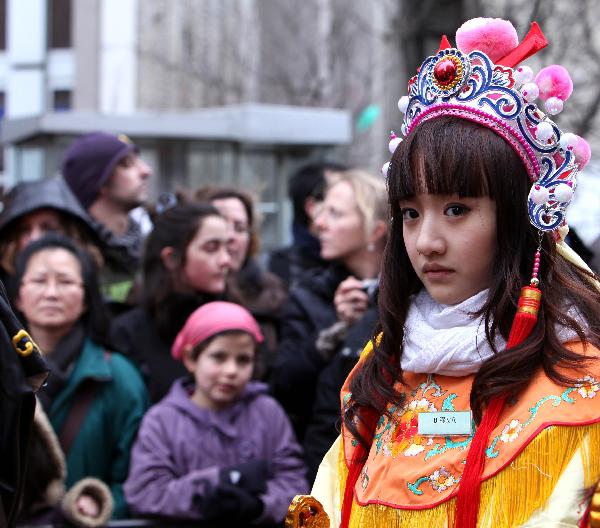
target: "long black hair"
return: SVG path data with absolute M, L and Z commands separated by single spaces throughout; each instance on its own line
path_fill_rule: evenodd
M 147 239 L 144 252 L 142 268 L 143 272 L 143 286 L 142 303 L 154 318 L 159 318 L 165 302 L 177 289 L 177 283 L 179 276 L 185 265 L 186 250 L 200 228 L 205 218 L 212 216 L 223 217 L 211 203 L 199 203 L 177 204 L 156 217 L 153 229 Z M 177 271 L 167 269 L 161 255 L 162 250 L 166 247 L 172 247 L 174 251 L 173 257 L 177 263 Z
M 484 316 L 487 338 L 495 354 L 483 364 L 475 377 L 470 398 L 475 420 L 480 421 L 483 407 L 495 396 L 502 394 L 516 395 L 526 386 L 534 372 L 541 367 L 549 378 L 562 385 L 574 382 L 559 367 L 579 368 L 585 365 L 585 358 L 565 347 L 557 334 L 557 327 L 566 327 L 577 334 L 582 341 L 600 345 L 600 294 L 587 280 L 594 277 L 571 264 L 557 254 L 552 233 L 542 236 L 542 261 L 539 274 L 543 296 L 537 325 L 527 341 L 510 350 L 495 350 L 494 337 L 498 333 L 507 339 L 515 313 L 521 287 L 529 282 L 538 235 L 528 218 L 526 203 L 530 182 L 522 161 L 507 142 L 483 125 L 453 117 L 441 117 L 424 122 L 402 142 L 393 155 L 389 172 L 388 189 L 391 217 L 391 227 L 382 265 L 379 300 L 380 324 L 376 332 L 383 332 L 382 339 L 350 382 L 351 402 L 344 412 L 344 423 L 366 448 L 369 440 L 360 434 L 353 420 L 368 421 L 367 416 L 386 414 L 388 402 L 402 406 L 404 399 L 403 391 L 394 387 L 395 382 L 403 383 L 401 363 L 404 326 L 412 296 L 423 287 L 408 258 L 403 238 L 402 216 L 398 201 L 422 193 L 457 195 L 461 197 L 490 197 L 496 203 L 497 244 L 489 296 L 479 314 Z M 566 310 L 574 307 L 580 316 L 574 319 Z
M 80 319 L 84 326 L 87 335 L 96 343 L 107 348 L 112 348 L 108 338 L 109 322 L 110 324 L 109 313 L 103 300 L 98 280 L 98 271 L 95 259 L 86 251 L 78 246 L 74 241 L 63 235 L 55 233 L 50 233 L 28 244 L 18 256 L 16 261 L 14 281 L 11 288 L 12 297 L 13 301 L 18 294 L 18 290 L 31 258 L 36 254 L 44 250 L 63 249 L 73 255 L 80 264 L 84 294 L 84 302 L 85 310 Z

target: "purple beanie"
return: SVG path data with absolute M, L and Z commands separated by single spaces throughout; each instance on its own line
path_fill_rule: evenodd
M 82 136 L 76 139 L 68 148 L 63 159 L 62 170 L 63 177 L 73 193 L 86 210 L 96 200 L 100 189 L 109 179 L 118 163 L 131 152 L 138 152 L 139 149 L 124 136 L 120 136 L 99 132 L 94 132 Z

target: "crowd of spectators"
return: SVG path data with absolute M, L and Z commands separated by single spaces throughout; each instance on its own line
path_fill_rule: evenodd
M 148 185 L 153 172 L 129 138 L 96 132 L 77 138 L 65 153 L 60 175 L 16 185 L 5 197 L 0 222 L 0 276 L 19 319 L 41 351 L 51 372 L 47 382 L 39 391 L 19 523 L 28 526 L 68 523 L 77 526 L 100 526 L 112 519 L 140 518 L 208 522 L 218 526 L 282 526 L 287 507 L 295 495 L 309 492 L 319 463 L 339 432 L 339 391 L 377 325 L 378 279 L 390 222 L 383 178 L 338 163 L 318 162 L 301 166 L 287 181 L 293 212 L 291 245 L 266 253 L 260 251 L 260 224 L 254 195 L 248 189 L 209 186 L 170 193 L 151 204 Z M 142 207 L 148 211 L 152 229 L 143 229 L 131 212 Z
M 256 198 L 249 189 L 212 186 L 176 191 L 153 202 L 148 194 L 152 171 L 135 144 L 125 137 L 99 132 L 79 136 L 65 151 L 59 175 L 15 185 L 5 197 L 0 222 L 0 275 L 19 320 L 41 351 L 51 375 L 39 391 L 18 525 L 100 526 L 120 518 L 212 522 L 219 526 L 281 526 L 288 506 L 295 495 L 308 493 L 318 461 L 337 434 L 337 392 L 359 349 L 372 335 L 379 268 L 388 224 L 384 183 L 381 178 L 337 163 L 320 162 L 304 165 L 289 178 L 289 196 L 293 206 L 292 244 L 267 253 L 261 250 Z M 145 230 L 132 213 L 143 207 L 153 224 Z

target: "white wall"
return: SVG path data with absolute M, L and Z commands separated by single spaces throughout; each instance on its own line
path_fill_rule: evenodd
M 113 114 L 124 114 L 133 113 L 136 108 L 137 54 L 137 22 L 138 0 L 102 0 L 100 15 L 100 92 L 99 103 L 101 112 Z

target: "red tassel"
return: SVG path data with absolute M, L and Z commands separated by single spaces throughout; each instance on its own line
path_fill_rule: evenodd
M 340 528 L 348 528 L 352 506 L 352 502 L 354 494 L 354 488 L 363 467 L 361 461 L 365 459 L 367 454 L 366 450 L 361 443 L 355 449 L 353 457 L 350 462 L 349 469 L 346 481 L 341 511 L 341 515 Z M 365 428 L 364 430 L 374 434 L 375 429 L 379 418 L 372 409 L 367 411 L 364 424 Z
M 354 487 L 358 479 L 362 466 L 359 462 L 359 458 L 365 454 L 366 454 L 365 450 L 362 445 L 357 447 L 356 452 L 355 450 L 356 455 L 351 461 L 345 487 L 341 511 L 341 517 L 340 528 L 347 528 L 349 525 L 350 516 L 354 491 Z
M 542 292 L 536 287 L 532 286 L 524 286 L 521 290 L 517 311 L 512 324 L 507 345 L 507 349 L 513 348 L 524 341 L 530 334 L 536 324 Z
M 455 528 L 476 528 L 480 501 L 480 480 L 484 465 L 485 453 L 491 432 L 495 429 L 507 396 L 500 396 L 491 400 L 483 416 L 470 445 L 465 467 L 461 479 L 457 499 L 455 523 Z
M 480 502 L 481 477 L 484 467 L 485 453 L 491 433 L 496 427 L 506 400 L 506 394 L 492 399 L 485 411 L 480 424 L 476 431 L 470 446 L 466 461 L 465 469 L 460 482 L 457 499 L 455 523 L 455 528 L 476 528 Z M 521 291 L 516 314 L 514 318 L 506 348 L 510 349 L 520 344 L 529 336 L 537 321 L 541 298 L 541 292 L 536 286 L 524 286 Z M 538 248 L 532 281 L 533 285 L 538 283 L 537 275 L 539 267 L 539 250 Z

